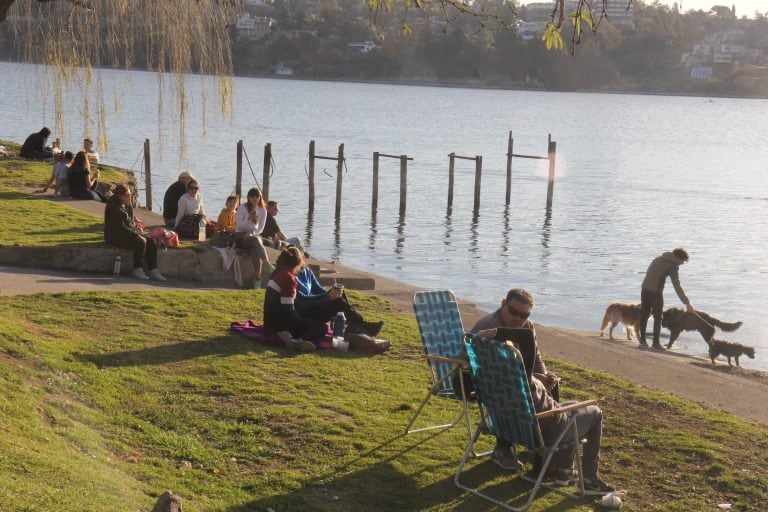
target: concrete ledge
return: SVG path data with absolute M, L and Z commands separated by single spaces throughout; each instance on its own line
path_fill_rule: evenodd
M 9 246 L 0 246 L 0 264 L 4 265 L 85 272 L 111 274 L 116 256 L 122 256 L 121 275 L 129 276 L 132 269 L 132 251 L 104 244 L 41 247 Z M 158 255 L 158 268 L 169 279 L 184 281 L 198 282 L 221 287 L 236 288 L 233 266 L 228 270 L 222 269 L 222 259 L 218 251 L 201 242 L 199 246 L 172 250 L 161 250 Z M 320 277 L 320 282 L 324 285 L 332 285 L 335 280 L 350 289 L 361 290 L 375 290 L 375 279 L 367 274 L 350 270 L 341 272 L 318 265 L 315 260 L 313 267 Z M 251 287 L 253 282 L 254 268 L 250 256 L 238 255 L 244 287 Z M 271 261 L 276 261 L 278 252 L 268 247 Z

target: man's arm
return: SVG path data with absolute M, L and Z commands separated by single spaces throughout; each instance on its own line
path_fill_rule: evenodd
M 670 279 L 677 295 L 683 304 L 685 304 L 688 311 L 692 311 L 693 307 L 691 306 L 690 301 L 686 295 L 680 283 L 679 276 L 679 267 L 674 267 L 670 273 Z

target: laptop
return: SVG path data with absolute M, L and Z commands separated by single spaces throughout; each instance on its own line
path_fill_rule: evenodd
M 498 327 L 495 339 L 498 341 L 512 341 L 522 355 L 526 374 L 530 380 L 533 369 L 536 355 L 536 344 L 533 330 L 525 328 L 516 328 Z

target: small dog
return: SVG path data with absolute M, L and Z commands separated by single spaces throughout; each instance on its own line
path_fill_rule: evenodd
M 669 308 L 663 312 L 662 319 L 662 326 L 670 330 L 670 338 L 666 348 L 671 348 L 674 342 L 683 331 L 688 331 L 697 330 L 708 344 L 715 334 L 714 325 L 725 332 L 731 332 L 736 330 L 743 325 L 741 321 L 733 323 L 729 323 L 723 322 L 701 311 L 696 311 L 692 313 L 687 312 L 679 308 Z
M 609 339 L 614 340 L 612 333 L 614 328 L 621 322 L 624 326 L 628 341 L 632 339 L 631 335 L 634 331 L 635 337 L 639 337 L 640 327 L 640 304 L 636 304 L 620 302 L 612 302 L 606 309 L 604 317 L 602 321 L 600 332 L 601 337 L 607 327 L 610 323 L 609 335 Z
M 732 366 L 731 362 L 731 358 L 735 358 L 736 366 L 740 367 L 739 358 L 742 355 L 747 355 L 750 359 L 755 359 L 755 351 L 754 347 L 746 346 L 741 344 L 713 339 L 709 343 L 709 356 L 714 366 L 715 364 L 715 358 L 722 354 L 727 357 L 729 366 Z

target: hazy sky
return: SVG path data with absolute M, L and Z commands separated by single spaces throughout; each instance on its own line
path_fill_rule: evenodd
M 678 0 L 678 3 L 682 2 L 682 9 L 684 12 L 691 9 L 708 11 L 712 6 L 717 5 L 736 6 L 736 12 L 738 17 L 747 16 L 751 18 L 756 10 L 763 13 L 768 12 L 768 2 L 765 0 Z M 676 0 L 660 0 L 660 3 L 666 4 L 671 6 Z M 538 1 L 547 1 L 545 0 L 524 0 L 520 3 L 526 4 Z M 652 0 L 646 0 L 646 3 L 652 3 Z

